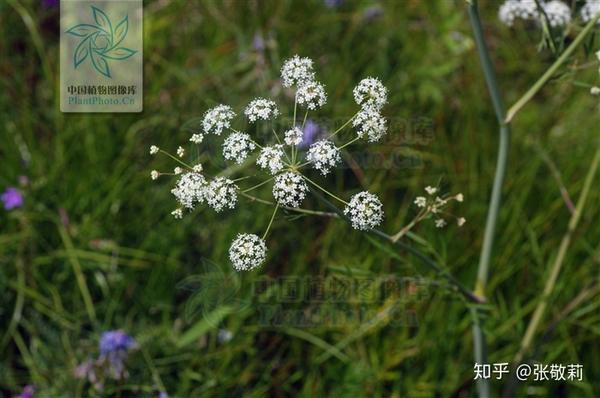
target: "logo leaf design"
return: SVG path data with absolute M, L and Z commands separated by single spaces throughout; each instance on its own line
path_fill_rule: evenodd
M 92 60 L 94 66 L 96 70 L 106 77 L 111 78 L 110 70 L 108 64 L 106 60 L 101 54 L 94 50 L 93 51 L 90 47 L 90 53 Z
M 100 9 L 93 6 L 92 5 L 93 15 L 94 19 L 98 26 L 107 32 L 112 34 L 112 26 L 110 20 L 106 14 Z
M 85 38 L 87 39 L 82 40 L 76 48 L 74 54 L 74 65 L 76 69 L 88 56 L 89 54 L 89 48 L 88 43 L 90 39 L 90 37 Z
M 114 33 L 114 42 L 113 46 L 117 46 L 122 42 L 126 35 L 128 31 L 128 16 L 124 16 L 126 17 L 116 26 Z
M 69 34 L 80 37 L 85 37 L 89 35 L 98 31 L 99 29 L 97 26 L 88 24 L 80 24 L 73 27 L 66 31 L 67 34 Z
M 133 50 L 123 47 L 117 47 L 119 48 L 114 48 L 104 53 L 104 57 L 117 60 L 123 60 L 128 58 L 135 54 L 137 51 Z

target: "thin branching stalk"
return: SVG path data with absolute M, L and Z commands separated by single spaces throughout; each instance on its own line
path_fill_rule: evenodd
M 479 297 L 478 297 L 451 274 L 440 265 L 416 248 L 404 243 L 401 241 L 394 241 L 393 237 L 384 232 L 377 229 L 371 229 L 366 231 L 401 249 L 405 250 L 419 259 L 424 264 L 441 276 L 449 283 L 452 288 L 463 296 L 467 302 L 474 304 L 483 304 Z M 336 206 L 316 190 L 313 190 L 312 193 L 315 197 L 327 205 L 333 212 L 337 213 L 339 218 L 351 225 L 351 220 Z

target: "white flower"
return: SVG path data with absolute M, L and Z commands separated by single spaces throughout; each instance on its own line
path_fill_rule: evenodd
M 175 219 L 181 219 L 183 216 L 183 212 L 181 208 L 174 209 L 171 213 Z
M 156 180 L 159 177 L 160 173 L 156 170 L 152 170 L 151 173 L 151 178 L 152 180 Z
M 196 133 L 195 134 L 194 133 L 190 139 L 190 141 L 196 144 L 201 144 L 204 138 L 204 137 L 202 134 Z
M 447 225 L 445 220 L 440 218 L 435 220 L 435 226 L 438 228 L 442 228 Z
M 311 145 L 308 152 L 307 160 L 313 164 L 314 168 L 320 171 L 324 175 L 328 174 L 332 168 L 338 164 L 341 160 L 340 151 L 331 140 L 319 140 Z
M 183 157 L 185 154 L 185 149 L 183 147 L 179 146 L 177 150 L 177 154 L 179 157 Z
M 457 219 L 457 225 L 460 227 L 464 225 L 466 221 L 467 220 L 463 217 L 461 217 Z
M 274 175 L 278 172 L 283 169 L 284 165 L 283 158 L 285 154 L 283 150 L 283 145 L 278 144 L 272 146 L 264 147 L 261 151 L 257 159 L 257 165 L 262 169 L 266 169 L 268 168 L 271 174 Z
M 171 192 L 182 206 L 189 209 L 193 209 L 196 203 L 203 203 L 205 198 L 205 190 L 207 183 L 203 175 L 196 173 L 190 173 L 192 172 L 183 174 L 179 179 L 175 187 L 171 191 Z
M 425 190 L 429 195 L 432 195 L 436 193 L 437 192 L 437 188 L 429 186 L 427 186 L 426 185 Z
M 193 171 L 196 173 L 201 173 L 203 171 L 203 167 L 202 164 L 199 163 L 194 166 L 193 167 Z
M 360 81 L 353 91 L 355 102 L 363 108 L 373 108 L 379 110 L 387 103 L 387 90 L 377 78 L 368 77 Z
M 244 112 L 246 116 L 250 121 L 250 122 L 254 122 L 260 119 L 263 120 L 268 120 L 276 117 L 279 115 L 279 111 L 275 102 L 271 100 L 263 98 L 258 98 L 251 101 L 246 107 Z
M 208 205 L 212 207 L 217 213 L 221 212 L 224 208 L 234 209 L 237 202 L 237 192 L 238 188 L 232 180 L 222 177 L 217 177 L 209 183 L 205 190 L 205 195 Z
M 455 200 L 459 202 L 463 202 L 464 198 L 464 195 L 462 193 L 458 193 L 455 197 Z
M 251 270 L 261 265 L 265 261 L 267 249 L 265 241 L 256 235 L 252 234 L 239 234 L 232 243 L 229 250 L 229 257 L 234 268 L 238 271 L 242 271 Z
M 282 67 L 281 72 L 282 83 L 284 87 L 290 87 L 295 84 L 299 85 L 307 81 L 310 81 L 314 79 L 313 65 L 313 61 L 308 57 L 300 58 L 297 54 L 295 56 L 285 61 Z
M 535 0 L 508 0 L 500 6 L 498 16 L 501 22 L 508 26 L 512 26 L 517 19 L 528 20 L 537 19 L 539 14 Z
M 273 196 L 279 205 L 296 208 L 300 206 L 305 197 L 308 190 L 307 184 L 299 174 L 291 172 L 286 172 L 276 176 L 273 188 Z
M 588 0 L 585 5 L 581 8 L 581 12 L 580 10 L 582 20 L 587 23 L 588 22 L 593 19 L 596 15 L 596 14 L 600 13 L 600 1 L 598 0 Z M 600 24 L 600 21 L 597 23 Z
M 590 94 L 594 96 L 600 96 L 600 87 L 594 86 L 590 88 Z
M 287 145 L 298 145 L 302 143 L 303 137 L 303 133 L 301 129 L 297 127 L 292 128 L 286 131 L 284 136 L 284 140 Z
M 420 196 L 415 199 L 414 204 L 418 207 L 424 208 L 426 205 L 427 201 L 425 197 L 421 196 Z
M 249 134 L 244 133 L 234 132 L 225 139 L 223 146 L 223 155 L 225 159 L 234 161 L 238 164 L 241 164 L 256 147 Z
M 297 100 L 298 104 L 306 106 L 309 110 L 315 110 L 321 107 L 326 104 L 327 98 L 326 93 L 324 87 L 321 83 L 314 81 L 309 81 L 302 83 L 297 92 Z
M 231 121 L 236 115 L 230 106 L 224 105 L 221 104 L 211 109 L 206 112 L 202 121 L 203 128 L 205 133 L 208 134 L 212 133 L 213 134 L 220 135 L 224 129 L 230 128 L 231 124 Z
M 366 230 L 371 229 L 381 224 L 384 214 L 382 207 L 382 204 L 378 197 L 366 191 L 363 191 L 353 196 L 344 210 L 344 214 L 350 218 L 353 228 L 360 230 Z
M 149 153 L 152 155 L 156 154 L 157 152 L 158 154 L 159 149 L 160 148 L 154 145 L 153 144 L 150 148 Z
M 548 24 L 553 28 L 566 26 L 571 20 L 571 10 L 569 6 L 563 2 L 558 0 L 553 0 L 546 3 L 542 3 L 543 8 L 548 20 Z M 543 15 L 540 15 L 540 19 L 544 19 Z
M 371 108 L 367 108 L 362 110 L 357 114 L 352 123 L 357 130 L 357 135 L 362 138 L 367 137 L 369 142 L 377 142 L 387 133 L 386 119 L 376 110 Z
M 177 175 L 181 174 L 183 170 L 182 171 L 181 167 L 175 167 L 174 170 L 174 174 Z

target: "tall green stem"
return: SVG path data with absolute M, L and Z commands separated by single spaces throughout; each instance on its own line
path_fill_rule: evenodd
M 533 97 L 552 77 L 559 68 L 572 54 L 578 46 L 582 43 L 584 39 L 592 30 L 600 17 L 600 13 L 594 18 L 592 18 L 584 28 L 577 36 L 569 46 L 551 66 L 536 82 L 508 111 L 506 118 L 506 122 L 509 123 L 525 104 L 530 101 Z
M 490 261 L 494 240 L 496 225 L 500 204 L 502 187 L 506 169 L 510 139 L 510 126 L 505 120 L 505 109 L 498 85 L 494 69 L 485 40 L 479 14 L 477 0 L 472 0 L 469 4 L 469 17 L 473 31 L 481 64 L 499 126 L 499 143 L 496 168 L 486 223 L 474 293 L 485 300 L 485 291 L 489 275 Z M 479 308 L 472 308 L 473 321 L 474 357 L 476 363 L 488 363 L 486 341 L 481 319 Z M 479 378 L 477 382 L 477 389 L 480 397 L 490 397 L 489 379 Z

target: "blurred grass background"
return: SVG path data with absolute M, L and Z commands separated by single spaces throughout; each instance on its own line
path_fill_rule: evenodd
M 328 87 L 329 103 L 315 118 L 349 117 L 355 112 L 350 90 L 363 76 L 379 76 L 390 91 L 390 104 L 384 109 L 398 138 L 370 148 L 375 154 L 408 161 L 394 165 L 343 170 L 326 181 L 337 192 L 355 192 L 362 185 L 381 196 L 387 214 L 383 230 L 396 233 L 415 213 L 411 203 L 425 186 L 440 183 L 446 192 L 464 192 L 466 201 L 454 210 L 468 219 L 465 227 L 438 230 L 424 222 L 415 232 L 429 243 L 422 247 L 469 287 L 474 281 L 494 167 L 497 136 L 495 119 L 480 69 L 463 2 L 446 0 L 389 2 L 345 1 L 341 7 L 328 8 L 324 2 L 234 1 L 147 1 L 144 12 L 144 112 L 140 114 L 61 114 L 58 109 L 58 7 L 35 1 L 12 0 L 0 3 L 0 188 L 18 185 L 19 176 L 28 176 L 24 209 L 0 213 L 0 351 L 0 396 L 13 396 L 26 384 L 35 384 L 43 397 L 87 396 L 93 392 L 72 374 L 77 364 L 97 353 L 97 339 L 102 330 L 122 328 L 135 337 L 143 348 L 128 361 L 128 382 L 106 386 L 103 396 L 149 396 L 163 386 L 173 397 L 244 396 L 423 397 L 474 396 L 471 321 L 467 305 L 438 284 L 443 281 L 401 250 L 394 257 L 339 220 L 307 217 L 275 220 L 267 264 L 258 272 L 239 277 L 230 271 L 226 249 L 237 232 L 264 231 L 272 208 L 243 201 L 237 210 L 218 215 L 204 208 L 180 221 L 169 216 L 175 205 L 167 180 L 149 181 L 150 169 L 170 170 L 172 163 L 147 156 L 150 144 L 173 150 L 190 138 L 182 125 L 217 103 L 227 103 L 239 110 L 256 95 L 276 96 L 284 110 L 290 112 L 294 104 L 282 92 L 277 79 L 282 61 L 295 53 L 315 59 L 318 78 Z M 517 116 L 492 267 L 487 324 L 491 362 L 510 362 L 518 348 L 570 215 L 548 163 L 559 171 L 567 191 L 576 199 L 598 141 L 598 99 L 569 81 L 598 82 L 596 67 L 555 79 Z M 542 363 L 584 364 L 584 382 L 534 382 L 519 384 L 518 396 L 600 397 L 599 333 L 600 193 L 597 178 L 535 344 L 533 359 Z M 415 314 L 416 324 L 398 326 L 382 315 L 368 321 L 307 327 L 261 325 L 258 302 L 249 286 L 258 277 L 339 275 L 421 277 L 423 293 L 407 298 L 407 308 Z M 507 29 L 495 18 L 499 2 L 482 2 L 484 25 L 507 104 L 515 101 L 552 62 L 553 55 L 536 51 L 540 33 L 534 29 Z M 79 275 L 90 290 L 96 322 L 82 300 Z M 432 128 L 417 132 L 416 120 L 425 120 Z M 232 340 L 219 339 L 219 329 L 231 332 Z M 374 311 L 383 315 L 391 302 L 383 302 Z M 300 301 L 289 305 L 302 311 L 311 305 Z M 324 209 L 322 204 L 311 199 L 306 207 Z M 202 275 L 220 275 L 212 285 Z M 504 382 L 493 382 L 494 391 L 499 392 Z M 257 195 L 268 198 L 268 186 Z

